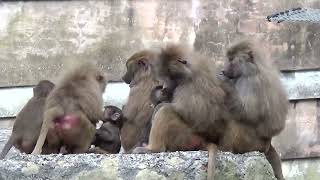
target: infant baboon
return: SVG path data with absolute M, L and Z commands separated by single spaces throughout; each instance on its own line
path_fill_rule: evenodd
M 47 98 L 44 110 L 44 119 L 38 140 L 35 148 L 32 154 L 40 154 L 46 137 L 47 135 L 48 145 L 60 149 L 61 146 L 66 146 L 67 151 L 70 153 L 83 153 L 87 151 L 95 134 L 95 125 L 99 119 L 102 119 L 103 115 L 102 109 L 103 103 L 102 95 L 105 89 L 106 83 L 106 79 L 101 71 L 94 65 L 90 63 L 85 63 L 66 74 L 53 90 Z
M 224 81 L 223 87 L 230 96 L 227 95 L 226 102 L 230 112 L 233 116 L 233 119 L 237 121 L 229 123 L 229 132 L 236 132 L 239 134 L 230 135 L 222 141 L 221 147 L 225 149 L 230 149 L 237 153 L 252 150 L 258 150 L 265 153 L 273 168 L 278 179 L 283 179 L 281 168 L 281 162 L 276 151 L 274 149 L 271 144 L 272 137 L 278 135 L 285 127 L 286 116 L 288 111 L 288 101 L 286 93 L 281 83 L 279 72 L 272 64 L 265 55 L 259 52 L 255 47 L 260 47 L 251 42 L 246 40 L 238 43 L 229 48 L 227 52 L 228 61 L 224 67 L 223 74 L 226 78 Z M 241 140 L 241 144 L 236 142 Z M 233 146 L 231 142 L 235 143 Z
M 97 153 L 118 153 L 120 150 L 121 146 L 120 135 L 120 131 L 124 122 L 123 123 L 124 120 L 121 109 L 115 106 L 105 106 L 103 123 L 101 127 L 97 130 L 95 137 L 95 139 L 92 144 L 96 146 L 95 148 L 90 149 L 89 153 L 90 152 Z
M 11 148 L 13 146 L 20 150 L 20 152 L 31 153 L 35 145 L 41 129 L 43 114 L 43 108 L 45 104 L 45 101 L 48 95 L 54 87 L 53 83 L 47 80 L 41 80 L 33 89 L 33 96 L 22 109 L 18 114 L 14 123 L 12 133 L 8 141 L 5 145 L 0 155 L 0 159 L 4 158 Z M 47 149 L 47 153 L 51 150 Z
M 150 98 L 151 102 L 153 107 L 155 108 L 158 104 L 163 103 L 167 103 L 171 102 L 172 98 L 173 90 L 175 89 L 170 90 L 167 88 L 163 88 L 163 86 L 157 86 L 151 91 Z M 169 92 L 170 91 L 172 92 Z

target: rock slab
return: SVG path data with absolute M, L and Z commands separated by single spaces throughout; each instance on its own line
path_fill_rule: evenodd
M 207 173 L 207 151 L 190 151 L 188 152 L 156 153 L 154 154 L 121 154 L 103 155 L 89 154 L 67 155 L 41 155 L 37 156 L 22 154 L 16 154 L 6 159 L 0 161 L 0 180 L 16 180 L 20 179 L 27 180 L 42 180 L 46 179 L 71 180 L 102 180 L 100 179 L 112 180 L 117 179 L 130 180 L 134 179 L 139 180 L 163 180 L 170 179 L 180 180 L 184 179 L 188 180 L 193 179 L 199 180 L 206 179 Z M 216 161 L 215 180 L 275 180 L 271 166 L 265 158 L 264 155 L 257 152 L 253 152 L 239 155 L 235 155 L 231 153 L 219 152 Z

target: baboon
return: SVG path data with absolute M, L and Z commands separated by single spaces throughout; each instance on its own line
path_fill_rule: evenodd
M 4 158 L 11 148 L 13 146 L 23 152 L 30 154 L 35 146 L 37 139 L 39 135 L 42 123 L 43 112 L 43 108 L 45 104 L 45 101 L 48 95 L 54 87 L 53 83 L 47 80 L 41 80 L 33 89 L 33 96 L 22 109 L 17 115 L 13 127 L 12 133 L 8 141 L 5 145 L 0 155 L 0 159 Z
M 132 56 L 127 60 L 126 65 L 127 70 L 125 74 L 122 78 L 130 87 L 130 91 L 127 103 L 123 108 L 123 115 L 126 119 L 121 130 L 121 142 L 124 149 L 127 152 L 131 150 L 135 147 L 141 146 L 144 144 L 148 144 L 149 133 L 151 126 L 151 118 L 153 113 L 153 109 L 152 104 L 150 100 L 150 94 L 153 88 L 154 88 L 160 84 L 152 78 L 150 69 L 148 61 L 154 59 L 156 55 L 154 51 L 149 50 L 137 53 Z
M 225 94 L 218 80 L 215 75 L 215 64 L 205 57 L 181 46 L 177 45 L 168 45 L 167 47 L 163 48 L 157 58 L 150 63 L 151 68 L 156 80 L 158 79 L 165 84 L 169 84 L 169 86 L 164 86 L 163 88 L 169 87 L 173 94 L 171 103 L 167 103 L 162 106 L 155 115 L 154 120 L 161 123 L 167 120 L 163 119 L 174 119 L 165 117 L 169 114 L 174 114 L 182 120 L 187 126 L 191 128 L 193 133 L 199 135 L 209 142 L 217 142 L 221 133 L 224 133 L 219 129 L 223 129 L 225 115 L 224 100 Z M 154 128 L 154 125 L 152 125 L 149 142 L 149 146 L 152 151 L 165 150 L 166 144 L 157 143 L 160 141 L 151 142 L 153 130 L 157 132 L 159 128 Z M 161 146 L 161 149 L 151 147 L 155 142 L 155 146 Z M 170 85 L 174 84 L 174 89 L 171 89 Z
M 103 123 L 101 127 L 98 129 L 96 133 L 94 142 L 92 144 L 96 146 L 96 147 L 90 150 L 90 152 L 99 153 L 118 153 L 120 150 L 121 146 L 120 135 L 120 131 L 122 127 L 124 119 L 122 113 L 121 109 L 115 106 L 105 106 Z
M 173 91 L 172 102 L 162 104 L 153 117 L 148 146 L 145 149 L 155 152 L 182 150 L 193 150 L 206 149 L 209 147 L 207 142 L 210 142 L 211 148 L 210 155 L 217 149 L 212 143 L 216 143 L 223 132 L 225 110 L 224 105 L 224 98 L 225 94 L 221 87 L 219 82 L 216 77 L 215 69 L 215 65 L 205 57 L 176 45 L 171 45 L 163 49 L 158 53 L 145 50 L 134 54 L 128 61 L 136 64 L 131 69 L 142 69 L 139 71 L 149 71 L 149 74 L 143 74 L 142 78 L 139 74 L 133 74 L 127 73 L 124 79 L 126 83 L 134 84 L 138 84 L 145 80 L 147 76 L 157 81 L 169 92 Z M 135 82 L 126 81 L 127 76 L 135 78 Z M 136 117 L 141 114 L 132 114 Z M 140 95 L 144 97 L 146 93 Z
M 60 149 L 61 146 L 66 146 L 67 151 L 70 153 L 82 153 L 87 151 L 95 134 L 95 126 L 99 119 L 103 119 L 103 110 L 102 112 L 103 102 L 102 95 L 105 89 L 106 83 L 106 79 L 102 72 L 92 63 L 83 63 L 83 64 L 66 73 L 52 91 L 47 98 L 44 110 L 44 118 L 39 137 L 35 148 L 31 154 L 40 154 L 45 140 L 47 136 L 48 145 Z
M 271 144 L 272 137 L 278 135 L 285 127 L 286 116 L 288 111 L 288 101 L 286 93 L 281 83 L 279 72 L 272 64 L 264 54 L 258 51 L 255 47 L 259 47 L 254 42 L 247 40 L 238 42 L 227 50 L 227 56 L 228 60 L 222 72 L 225 77 L 223 82 L 223 86 L 228 95 L 225 102 L 234 121 L 230 121 L 227 126 L 226 132 L 219 145 L 224 150 L 230 150 L 236 153 L 240 153 L 257 150 L 265 153 L 274 170 L 275 174 L 278 179 L 283 179 L 281 167 L 281 161 L 277 153 Z
M 171 102 L 172 98 L 172 95 L 173 89 L 169 91 L 170 90 L 162 87 L 164 86 L 157 86 L 151 91 L 150 98 L 151 102 L 153 107 L 155 108 L 158 104 L 163 103 L 167 103 Z

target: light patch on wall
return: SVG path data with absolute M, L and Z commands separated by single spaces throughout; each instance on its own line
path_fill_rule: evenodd
M 11 88 L 6 88 L 0 89 L 0 117 L 14 117 L 23 107 L 27 102 L 33 95 L 33 92 L 32 87 L 15 87 Z M 109 83 L 107 86 L 105 91 L 103 95 L 104 103 L 104 105 L 114 105 L 120 108 L 124 105 L 127 100 L 129 93 L 130 89 L 128 85 L 120 82 L 115 82 L 117 83 Z

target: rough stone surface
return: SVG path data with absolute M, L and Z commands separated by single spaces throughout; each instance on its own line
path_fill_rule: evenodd
M 71 155 L 46 155 L 36 156 L 21 154 L 13 147 L 5 159 L 0 161 L 0 180 L 11 180 L 21 179 L 25 180 L 48 179 L 85 180 L 89 178 L 92 180 L 109 179 L 132 179 L 143 180 L 182 179 L 206 179 L 207 161 L 207 152 L 203 151 L 195 152 L 185 152 L 163 153 L 141 155 L 135 154 L 96 155 L 91 154 Z M 273 173 L 271 166 L 262 154 L 255 152 L 239 155 L 235 155 L 231 153 L 225 153 L 219 152 L 217 159 L 216 172 L 215 176 L 217 180 L 274 180 Z M 11 133 L 11 129 L 0 129 L 0 149 L 2 149 L 8 138 Z
M 45 155 L 35 156 L 18 154 L 8 159 L 0 161 L 0 179 L 9 180 L 14 180 L 21 179 L 25 180 L 48 179 L 57 179 L 80 180 L 90 179 L 93 180 L 108 179 L 112 180 L 117 179 L 132 180 L 130 179 L 145 180 L 185 179 L 188 180 L 193 179 L 197 180 L 206 179 L 207 163 L 207 152 L 201 151 L 196 152 L 179 152 L 167 153 L 145 154 L 126 154 L 104 155 L 85 154 L 75 155 Z M 255 152 L 240 155 L 236 155 L 229 153 L 218 153 L 215 177 L 218 180 L 275 180 L 271 166 L 262 154 Z

